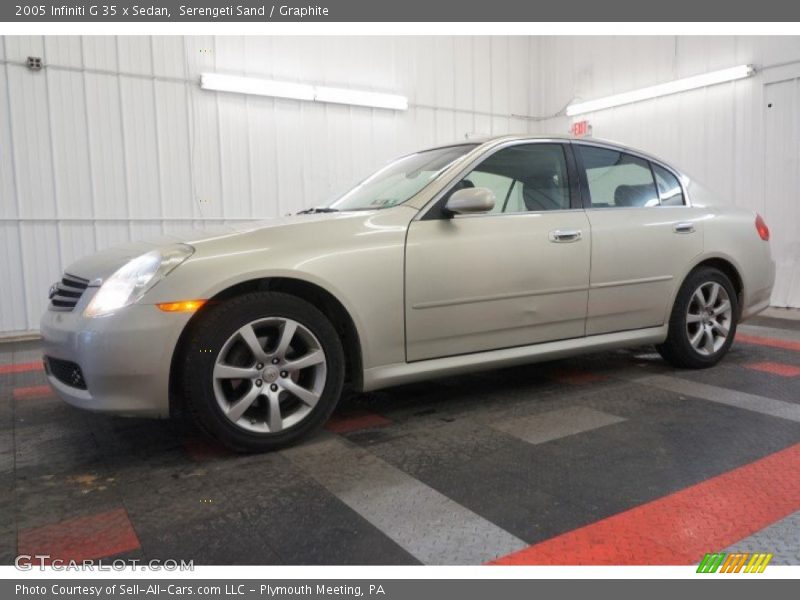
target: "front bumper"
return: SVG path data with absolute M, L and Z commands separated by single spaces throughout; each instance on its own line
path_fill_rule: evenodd
M 68 312 L 48 310 L 42 317 L 40 327 L 43 340 L 44 356 L 76 363 L 82 372 L 86 389 L 69 386 L 49 372 L 47 378 L 57 395 L 65 401 L 79 408 L 128 416 L 169 417 L 169 376 L 172 357 L 180 335 L 191 315 L 186 313 L 166 313 L 151 305 L 132 305 L 107 316 L 91 318 L 83 317 L 83 310 L 97 289 L 89 288 L 75 309 Z

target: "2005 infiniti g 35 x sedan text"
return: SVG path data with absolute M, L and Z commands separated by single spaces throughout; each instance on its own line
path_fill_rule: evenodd
M 283 446 L 321 427 L 333 410 L 346 382 L 356 390 L 370 390 L 411 381 L 651 342 L 671 364 L 688 368 L 711 367 L 727 353 L 739 322 L 767 307 L 774 278 L 766 223 L 755 213 L 709 202 L 689 179 L 656 158 L 613 144 L 564 138 L 504 137 L 435 148 L 405 156 L 385 166 L 327 207 L 245 228 L 108 250 L 73 263 L 51 291 L 51 303 L 41 322 L 47 373 L 51 385 L 64 400 L 85 409 L 129 415 L 167 416 L 180 406 L 188 410 L 205 431 L 237 450 L 261 450 Z

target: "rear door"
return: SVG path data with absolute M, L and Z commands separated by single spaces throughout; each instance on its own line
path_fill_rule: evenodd
M 493 190 L 497 202 L 491 213 L 450 217 L 432 209 L 423 219 L 411 222 L 406 247 L 406 301 L 407 359 L 413 361 L 584 336 L 591 241 L 588 221 L 577 194 L 577 185 L 570 186 L 569 177 L 577 178 L 575 169 L 568 170 L 568 155 L 562 143 L 525 143 L 501 149 L 485 159 L 454 187 L 487 187 Z
M 668 316 L 668 303 L 692 259 L 702 252 L 703 240 L 701 215 L 685 204 L 682 188 L 675 174 L 658 164 L 612 148 L 574 143 L 592 235 L 592 257 L 586 330 L 589 335 L 657 326 L 662 325 Z

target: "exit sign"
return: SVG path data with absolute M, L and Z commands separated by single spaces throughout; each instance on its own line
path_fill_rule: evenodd
M 591 130 L 592 130 L 590 122 L 588 120 L 574 121 L 570 129 L 570 134 L 576 137 L 584 137 L 591 136 Z

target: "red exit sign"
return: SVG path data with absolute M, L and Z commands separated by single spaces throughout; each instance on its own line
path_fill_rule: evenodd
M 591 123 L 587 120 L 573 122 L 570 131 L 571 135 L 578 137 L 585 137 L 591 135 Z

